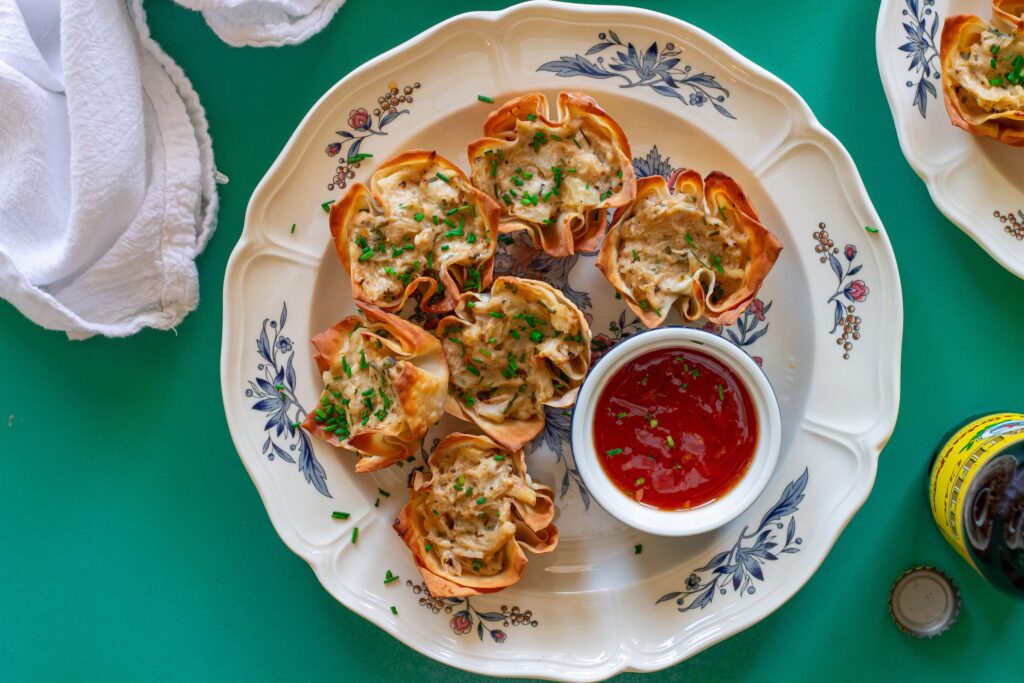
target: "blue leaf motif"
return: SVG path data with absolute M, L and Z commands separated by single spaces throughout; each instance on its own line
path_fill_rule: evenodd
M 766 324 L 764 327 L 749 335 L 746 340 L 743 346 L 747 346 L 752 344 L 758 340 L 765 335 L 768 331 L 769 325 Z
M 855 275 L 860 272 L 863 266 L 862 265 L 858 265 L 848 271 L 847 276 L 847 277 L 851 277 Z
M 360 149 L 361 145 L 366 138 L 364 137 L 355 140 L 350 147 L 347 158 L 352 158 L 358 154 Z
M 337 132 L 335 133 L 344 138 L 353 138 L 354 136 L 351 132 L 347 131 L 335 131 Z
M 806 467 L 801 476 L 786 486 L 779 502 L 768 511 L 762 519 L 759 528 L 763 528 L 768 524 L 783 517 L 794 513 L 804 498 L 804 492 L 808 480 L 809 472 Z
M 840 262 L 833 253 L 830 252 L 828 255 L 830 265 L 833 271 L 837 277 L 840 281 L 843 279 L 843 269 Z
M 609 42 L 603 42 L 595 45 L 588 49 L 585 54 L 589 56 L 590 55 L 595 54 L 604 50 L 613 45 Z
M 279 457 L 288 462 L 294 464 L 294 459 L 284 450 L 275 444 L 272 444 L 273 450 L 277 457 Z
M 290 355 L 286 364 L 285 381 L 286 384 L 289 388 L 294 389 L 296 385 L 296 374 L 294 368 L 293 361 L 294 355 Z
M 259 401 L 251 407 L 255 410 L 263 412 L 273 412 L 279 409 L 282 403 L 280 399 L 270 398 L 266 398 Z
M 660 85 L 651 85 L 652 90 L 664 96 L 673 97 L 681 101 L 685 102 L 684 97 L 676 90 L 667 86 L 658 84 Z
M 495 622 L 504 621 L 505 617 L 502 613 L 494 612 L 486 612 L 482 613 L 478 612 L 477 614 L 480 618 L 491 622 Z
M 731 551 L 723 551 L 712 558 L 707 564 L 700 568 L 694 570 L 695 574 L 712 569 L 717 567 L 726 561 L 731 553 Z

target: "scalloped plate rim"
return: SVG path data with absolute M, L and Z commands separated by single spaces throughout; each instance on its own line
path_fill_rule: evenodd
M 900 398 L 899 376 L 903 330 L 902 297 L 899 274 L 891 245 L 850 155 L 833 134 L 822 126 L 804 100 L 786 83 L 697 26 L 662 13 L 625 6 L 576 5 L 548 0 L 535 0 L 498 11 L 476 11 L 456 15 L 429 28 L 348 73 L 312 105 L 253 192 L 246 211 L 243 231 L 228 261 L 222 290 L 225 301 L 221 359 L 222 394 L 229 431 L 240 457 L 260 495 L 272 526 L 288 547 L 310 565 L 321 584 L 340 603 L 413 649 L 440 662 L 475 673 L 569 681 L 595 681 L 626 671 L 650 672 L 667 668 L 761 621 L 788 601 L 813 576 L 873 488 L 880 452 L 895 428 Z M 756 609 L 739 610 L 729 616 L 718 633 L 694 645 L 678 645 L 645 663 L 637 659 L 638 653 L 621 644 L 600 667 L 582 670 L 578 663 L 551 662 L 539 657 L 529 661 L 518 661 L 515 673 L 494 668 L 497 661 L 477 652 L 460 651 L 448 658 L 410 637 L 395 622 L 373 609 L 353 609 L 354 603 L 364 600 L 354 592 L 336 592 L 322 573 L 330 555 L 312 550 L 294 533 L 292 521 L 282 514 L 273 514 L 267 504 L 270 482 L 261 480 L 242 450 L 241 425 L 232 422 L 228 406 L 240 401 L 235 395 L 237 387 L 228 386 L 229 364 L 237 355 L 226 343 L 235 336 L 228 301 L 241 267 L 275 245 L 253 228 L 252 212 L 305 132 L 312 117 L 350 81 L 464 20 L 483 20 L 495 26 L 510 16 L 525 14 L 540 8 L 591 15 L 633 15 L 660 22 L 668 29 L 689 31 L 694 39 L 706 42 L 732 59 L 763 89 L 779 89 L 797 110 L 791 112 L 789 133 L 776 148 L 790 140 L 812 142 L 827 155 L 837 173 L 853 183 L 848 190 L 881 231 L 871 239 L 882 241 L 871 249 L 879 257 L 880 275 L 891 278 L 890 321 L 895 335 L 888 383 L 881 381 L 882 401 L 891 403 L 891 411 L 880 410 L 877 420 L 860 434 L 846 434 L 857 461 L 857 480 L 841 504 L 824 521 L 837 518 L 835 524 L 819 531 L 823 542 L 803 549 L 808 559 L 778 580 Z
M 1007 244 L 999 242 L 985 230 L 975 228 L 966 221 L 957 217 L 957 212 L 944 196 L 939 184 L 941 169 L 933 172 L 928 169 L 929 165 L 917 157 L 908 139 L 906 118 L 909 113 L 900 113 L 899 109 L 904 103 L 899 102 L 899 94 L 906 94 L 897 87 L 901 84 L 887 77 L 886 66 L 892 58 L 892 52 L 897 49 L 895 44 L 886 40 L 893 31 L 892 20 L 902 0 L 882 0 L 876 25 L 876 62 L 902 153 L 911 168 L 925 184 L 934 205 L 947 219 L 961 230 L 1001 266 L 1018 277 L 1024 279 L 1024 250 L 1016 257 L 1008 256 Z M 959 162 L 971 156 L 970 150 L 966 150 L 954 157 L 953 162 Z M 940 95 L 934 104 L 945 106 Z M 1020 201 L 1024 207 L 1024 195 Z

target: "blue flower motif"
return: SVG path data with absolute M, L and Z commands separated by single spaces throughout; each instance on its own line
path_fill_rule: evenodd
M 749 527 L 744 527 L 738 539 L 732 547 L 717 554 L 705 565 L 692 571 L 685 581 L 683 589 L 663 595 L 655 604 L 674 601 L 679 612 L 703 609 L 712 603 L 716 594 L 726 595 L 731 590 L 741 595 L 756 593 L 755 583 L 765 581 L 763 568 L 769 563 L 779 560 L 782 554 L 798 553 L 802 539 L 796 536 L 796 514 L 805 495 L 809 473 L 806 467 L 801 476 L 786 485 L 777 503 L 766 512 L 757 528 L 748 533 Z
M 557 60 L 546 62 L 538 67 L 537 71 L 553 73 L 560 77 L 582 77 L 594 79 L 622 79 L 619 88 L 645 87 L 662 96 L 676 99 L 683 105 L 701 106 L 708 101 L 720 115 L 732 119 L 736 118 L 723 104 L 731 93 L 713 75 L 703 72 L 694 73 L 693 66 L 682 63 L 682 51 L 673 43 L 666 43 L 660 50 L 657 41 L 653 42 L 645 49 L 642 43 L 623 42 L 614 30 L 598 33 L 599 42 L 590 47 L 585 54 L 563 55 Z
M 292 350 L 293 346 L 292 342 L 289 337 L 282 336 L 277 339 L 276 345 L 278 350 L 283 353 L 288 353 Z

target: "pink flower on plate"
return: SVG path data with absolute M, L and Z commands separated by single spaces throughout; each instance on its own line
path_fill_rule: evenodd
M 760 367 L 763 367 L 763 358 L 759 356 L 753 356 L 752 358 L 756 364 Z
M 751 303 L 748 308 L 755 316 L 759 321 L 765 321 L 764 312 L 764 302 L 756 297 Z
M 593 337 L 591 341 L 591 364 L 594 364 L 618 342 L 610 338 L 607 334 L 602 333 Z
M 870 291 L 864 280 L 854 280 L 844 288 L 844 294 L 849 300 L 857 302 L 863 302 L 867 297 Z
M 471 630 L 472 624 L 471 620 L 466 612 L 459 612 L 451 619 L 450 624 L 453 631 L 458 635 L 463 635 L 467 633 Z
M 845 255 L 848 261 L 852 261 L 856 257 L 857 251 L 856 246 L 851 244 L 846 244 L 844 251 Z
M 326 152 L 328 156 L 332 157 L 337 155 L 341 149 L 342 145 L 336 142 L 329 144 L 326 148 Z
M 711 333 L 720 335 L 723 331 L 723 325 L 709 322 L 704 325 L 702 329 Z
M 364 108 L 359 108 L 351 111 L 348 120 L 348 124 L 352 129 L 361 130 L 366 130 L 370 128 L 371 118 L 369 112 Z
M 491 631 L 492 640 L 499 644 L 503 643 L 506 639 L 507 635 L 503 630 L 496 630 Z

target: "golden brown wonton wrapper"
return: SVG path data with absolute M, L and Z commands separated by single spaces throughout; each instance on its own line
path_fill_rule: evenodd
M 591 333 L 585 317 L 563 294 L 544 282 L 506 276 L 497 278 L 488 294 L 464 294 L 454 315 L 441 320 L 436 331 L 448 360 L 450 377 L 447 410 L 455 416 L 473 421 L 488 435 L 509 450 L 518 450 L 541 432 L 545 422 L 544 406 L 567 408 L 572 406 L 589 366 Z
M 340 261 L 350 275 L 353 297 L 389 311 L 400 310 L 409 296 L 420 288 L 424 287 L 421 309 L 438 314 L 452 310 L 461 292 L 467 290 L 484 291 L 491 281 L 497 240 L 499 207 L 490 197 L 474 188 L 460 169 L 434 151 L 414 150 L 399 155 L 386 162 L 371 176 L 369 188 L 361 183 L 354 183 L 339 203 L 333 206 L 330 215 L 330 227 Z
M 688 170 L 678 174 L 672 194 L 663 176 L 646 177 L 639 180 L 636 200 L 618 212 L 600 251 L 596 265 L 645 325 L 650 328 L 662 325 L 674 305 L 685 320 L 692 321 L 705 317 L 712 322 L 728 325 L 734 322 L 755 296 L 782 249 L 779 240 L 759 222 L 758 215 L 738 184 L 724 173 L 712 172 L 704 181 L 696 171 Z
M 528 561 L 523 549 L 538 553 L 552 552 L 558 541 L 558 530 L 552 523 L 555 512 L 552 489 L 532 481 L 527 474 L 523 451 L 509 452 L 485 436 L 452 433 L 441 441 L 428 461 L 430 475 L 421 471 L 415 474 L 409 498 L 393 527 L 412 552 L 418 569 L 431 595 L 440 598 L 469 596 L 500 591 L 521 580 Z
M 980 18 L 972 15 L 954 15 L 946 19 L 941 36 L 940 53 L 943 93 L 947 112 L 953 124 L 975 135 L 991 138 L 1011 146 L 1024 146 L 1024 109 L 1021 105 L 997 102 L 1021 87 L 1006 82 L 1004 72 L 1013 68 L 1005 63 L 1005 58 L 1014 55 L 994 55 L 982 48 L 985 40 L 993 40 L 992 25 Z M 1024 33 L 1024 23 L 1021 19 L 1024 4 L 1019 0 L 1005 0 L 995 2 L 993 23 L 996 29 L 1010 35 Z M 966 88 L 965 79 L 970 79 L 975 90 L 981 87 L 986 99 Z M 972 50 L 981 50 L 976 59 L 977 64 L 965 63 L 964 58 L 970 57 Z M 992 58 L 998 58 L 996 70 L 986 68 Z M 1022 101 L 1022 97 L 1010 95 L 1008 99 Z
M 993 4 L 994 16 L 994 23 L 1003 30 L 1024 29 L 1024 0 L 994 0 Z
M 382 469 L 406 458 L 414 452 L 426 431 L 438 421 L 443 413 L 447 393 L 448 371 L 440 344 L 437 339 L 419 327 L 396 316 L 357 302 L 366 317 L 349 316 L 331 328 L 315 336 L 312 341 L 316 351 L 314 359 L 324 378 L 325 389 L 315 410 L 306 415 L 301 427 L 331 444 L 355 450 L 359 456 L 355 469 L 361 473 Z M 372 396 L 364 396 L 363 391 L 374 389 Z
M 558 119 L 548 119 L 548 102 L 542 93 L 531 93 L 509 101 L 489 116 L 484 127 L 485 138 L 472 142 L 467 149 L 473 183 L 498 202 L 501 209 L 501 232 L 528 231 L 537 245 L 550 255 L 560 257 L 596 249 L 606 228 L 608 210 L 628 203 L 634 196 L 636 183 L 629 144 L 619 125 L 586 94 L 563 91 L 558 98 Z

